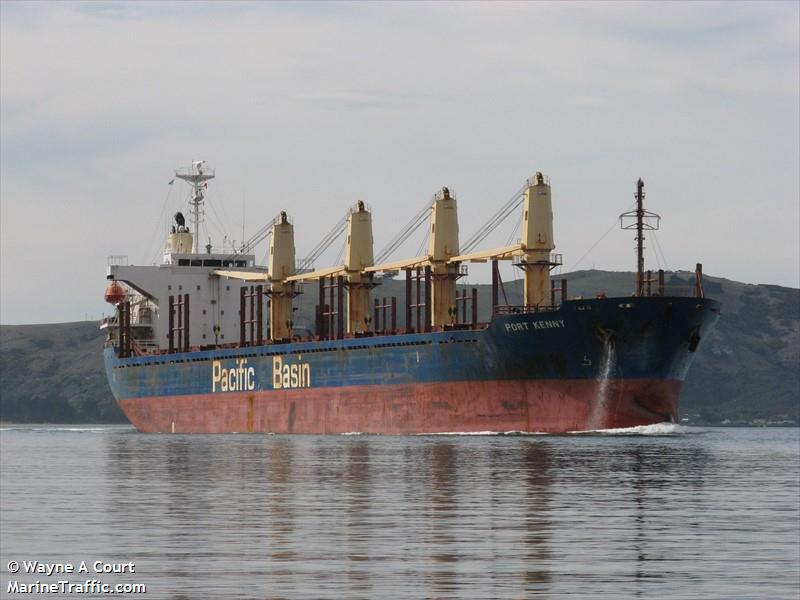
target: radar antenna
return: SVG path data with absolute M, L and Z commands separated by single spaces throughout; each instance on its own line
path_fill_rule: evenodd
M 204 192 L 207 187 L 207 181 L 215 177 L 214 170 L 205 168 L 206 160 L 194 160 L 190 168 L 182 170 L 176 170 L 174 175 L 178 178 L 188 182 L 192 187 L 192 195 L 189 202 L 191 209 L 191 219 L 193 223 L 193 230 L 192 253 L 200 253 L 199 244 L 200 237 L 199 232 L 200 223 L 202 219 L 202 212 L 201 208 L 204 200 Z

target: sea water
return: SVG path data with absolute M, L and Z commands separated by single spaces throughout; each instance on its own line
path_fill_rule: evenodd
M 800 591 L 800 429 L 704 429 L 665 425 L 580 435 L 552 436 L 410 436 L 144 435 L 124 426 L 7 426 L 0 431 L 0 597 L 45 597 L 8 591 L 11 584 L 46 585 L 60 581 L 146 586 L 141 598 L 477 598 L 797 598 Z M 59 574 L 25 573 L 33 562 L 86 568 L 86 572 Z M 104 572 L 129 563 L 133 571 Z

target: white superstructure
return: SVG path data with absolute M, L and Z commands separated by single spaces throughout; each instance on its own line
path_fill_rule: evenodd
M 201 253 L 198 248 L 199 227 L 203 217 L 204 192 L 208 181 L 214 177 L 214 171 L 205 168 L 205 161 L 194 161 L 189 169 L 175 172 L 175 177 L 188 182 L 193 187 L 189 204 L 193 232 L 189 228 L 181 211 L 176 214 L 166 240 L 161 265 L 146 266 L 122 264 L 119 260 L 108 261 L 107 280 L 121 283 L 131 306 L 131 333 L 134 344 L 141 350 L 156 351 L 168 348 L 170 328 L 168 309 L 170 296 L 177 300 L 187 294 L 190 298 L 189 321 L 189 340 L 192 347 L 239 342 L 240 320 L 239 316 L 241 280 L 218 274 L 221 270 L 233 273 L 245 271 L 260 279 L 252 283 L 264 283 L 267 278 L 267 268 L 256 266 L 254 254 L 214 251 L 209 243 Z M 118 340 L 117 316 L 106 318 L 101 328 L 108 329 L 110 341 Z

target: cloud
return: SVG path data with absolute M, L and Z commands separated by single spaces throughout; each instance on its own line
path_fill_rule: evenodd
M 243 201 L 253 231 L 285 206 L 296 215 L 299 254 L 311 247 L 358 197 L 373 204 L 378 247 L 442 184 L 459 191 L 462 234 L 469 234 L 537 168 L 547 171 L 554 183 L 559 251 L 578 258 L 628 205 L 636 177 L 645 176 L 653 208 L 666 217 L 661 239 L 674 264 L 690 265 L 706 254 L 707 271 L 739 279 L 797 285 L 798 109 L 798 6 L 793 3 L 550 3 L 91 3 L 3 3 L 0 24 L 0 160 L 2 322 L 49 321 L 103 309 L 97 292 L 106 254 L 142 252 L 162 206 L 171 169 L 202 157 L 218 168 L 213 190 L 232 216 L 226 225 L 236 230 Z M 57 306 L 31 307 L 26 301 L 38 283 L 31 273 L 44 273 L 68 291 Z M 598 266 L 629 269 L 631 248 L 626 234 L 617 234 L 596 260 Z

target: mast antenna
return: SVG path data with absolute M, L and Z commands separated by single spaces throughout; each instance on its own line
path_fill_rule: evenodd
M 193 222 L 193 232 L 192 253 L 200 253 L 199 238 L 199 230 L 202 217 L 202 207 L 204 200 L 204 193 L 207 186 L 207 181 L 215 177 L 215 173 L 213 169 L 207 169 L 205 166 L 206 160 L 196 160 L 191 162 L 191 167 L 187 169 L 175 171 L 175 177 L 187 181 L 192 187 L 192 195 L 189 202 L 191 209 L 191 219 Z
M 637 207 L 635 211 L 630 211 L 620 215 L 620 224 L 622 229 L 636 229 L 637 255 L 637 271 L 635 296 L 643 296 L 645 287 L 644 268 L 644 230 L 658 230 L 660 223 L 660 215 L 644 210 L 644 182 L 640 177 L 637 182 L 637 191 L 635 196 L 637 203 Z

